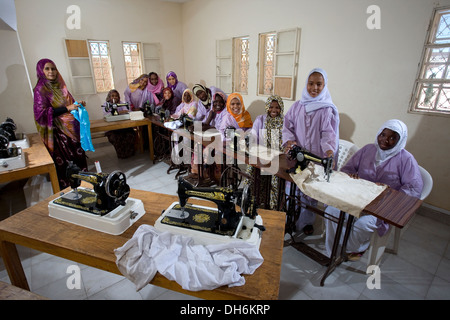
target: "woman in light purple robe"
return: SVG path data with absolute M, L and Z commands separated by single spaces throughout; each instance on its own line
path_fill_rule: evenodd
M 302 93 L 302 98 L 294 103 L 286 114 L 284 120 L 284 125 L 282 133 L 283 137 L 283 145 L 287 152 L 294 145 L 298 145 L 320 157 L 327 157 L 332 156 L 334 159 L 334 163 L 337 163 L 337 158 L 339 135 L 339 114 L 337 109 L 333 102 L 327 86 L 328 80 L 326 72 L 322 69 L 316 67 L 308 75 L 306 83 Z M 313 229 L 312 225 L 315 219 L 315 214 L 309 210 L 303 209 L 296 224 L 296 230 L 302 230 L 307 235 L 313 234 Z M 302 201 L 316 207 L 317 201 L 302 195 Z M 289 191 L 290 184 L 286 182 L 286 190 Z
M 418 164 L 413 155 L 404 149 L 407 141 L 407 127 L 402 121 L 394 119 L 386 122 L 382 125 L 377 134 L 374 144 L 369 144 L 357 151 L 341 170 L 346 173 L 355 178 L 359 178 L 378 183 L 383 183 L 394 189 L 405 193 L 413 197 L 420 198 L 423 186 L 423 183 Z M 371 215 L 366 215 L 355 220 L 347 245 L 347 250 L 350 260 L 357 260 L 367 249 L 370 243 L 370 239 L 373 232 L 377 231 L 381 237 L 388 231 L 389 225 Z M 327 253 L 330 255 L 336 229 L 336 224 L 327 219 L 326 224 L 326 245 Z M 340 210 L 333 207 L 327 207 L 326 212 L 338 218 Z
M 127 88 L 124 92 L 124 96 L 125 100 L 130 106 L 130 111 L 140 111 L 140 109 L 148 99 L 150 104 L 154 102 L 149 94 L 148 90 L 146 90 L 149 78 L 149 74 L 142 74 L 139 78 L 135 79 Z
M 209 87 L 211 88 L 206 88 L 206 87 L 200 84 L 195 84 L 192 90 L 195 96 L 197 96 L 198 100 L 198 105 L 197 109 L 198 111 L 197 115 L 196 120 L 200 120 L 203 121 L 206 117 L 208 113 L 208 112 L 211 108 L 212 102 L 213 97 L 214 97 L 216 92 L 223 92 L 222 90 L 213 86 Z
M 175 72 L 171 71 L 167 73 L 166 77 L 167 87 L 169 87 L 172 89 L 173 93 L 174 96 L 179 98 L 180 102 L 182 100 L 183 92 L 188 88 L 186 84 L 178 80 L 178 78 Z

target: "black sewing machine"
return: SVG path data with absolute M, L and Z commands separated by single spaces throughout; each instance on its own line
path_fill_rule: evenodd
M 200 243 L 209 244 L 216 242 L 224 242 L 232 240 L 240 239 L 259 245 L 260 242 L 261 232 L 265 230 L 261 217 L 257 214 L 253 196 L 251 196 L 250 191 L 248 187 L 242 189 L 234 190 L 230 188 L 216 187 L 195 187 L 181 177 L 178 179 L 178 192 L 179 202 L 175 202 L 166 210 L 162 214 L 155 224 L 156 228 L 166 231 L 185 234 L 191 236 Z M 208 200 L 214 202 L 218 208 L 194 205 L 188 203 L 188 199 L 193 197 Z M 236 205 L 240 207 L 240 211 L 236 211 Z
M 118 116 L 119 114 L 118 108 L 121 107 L 126 107 L 129 111 L 129 103 L 118 103 L 112 102 L 114 103 L 107 102 L 105 107 L 105 111 L 108 112 L 113 116 Z
M 296 165 L 287 171 L 290 173 L 298 173 L 298 170 L 302 171 L 306 168 L 311 161 L 321 164 L 324 168 L 325 176 L 329 183 L 330 176 L 332 172 L 333 164 L 333 157 L 329 157 L 323 158 L 317 156 L 297 145 L 295 145 L 289 150 L 288 155 L 291 159 L 296 160 Z
M 17 140 L 17 138 L 15 133 L 16 127 L 17 129 L 15 122 L 10 118 L 8 116 L 4 122 L 0 124 L 0 129 L 4 131 L 3 132 L 2 134 L 7 137 L 10 142 L 13 141 Z
M 102 173 L 83 172 L 75 165 L 71 162 L 66 170 L 72 190 L 49 202 L 48 207 L 50 216 L 61 220 L 106 233 L 117 235 L 122 233 L 141 217 L 145 214 L 145 210 L 142 201 L 137 199 L 129 198 L 130 189 L 126 181 L 125 175 L 119 171 L 114 171 L 110 174 Z M 91 183 L 94 189 L 80 187 L 81 181 L 85 181 Z
M 189 130 L 194 124 L 194 119 L 193 119 L 186 114 L 182 114 L 179 119 L 181 122 L 185 130 Z
M 144 115 L 144 117 L 151 117 L 155 112 L 155 105 L 153 104 L 149 104 L 151 103 L 147 100 L 148 101 L 144 102 L 140 108 Z
M 120 205 L 125 205 L 130 192 L 130 188 L 126 182 L 126 177 L 121 171 L 114 171 L 110 174 L 102 173 L 82 172 L 75 164 L 70 163 L 66 171 L 72 189 L 71 193 L 58 199 L 55 203 L 102 216 L 107 214 L 112 211 Z M 95 187 L 93 191 L 89 189 L 77 189 L 81 185 L 81 181 L 85 181 L 91 183 Z
M 21 148 L 13 145 L 14 146 L 9 146 L 10 141 L 8 137 L 10 137 L 10 135 L 4 129 L 0 129 L 0 159 L 5 159 L 19 156 L 20 153 L 21 155 Z

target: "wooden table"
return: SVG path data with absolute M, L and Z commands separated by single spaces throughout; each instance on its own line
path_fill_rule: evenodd
M 178 201 L 178 197 L 174 196 L 132 189 L 130 197 L 142 200 L 146 211 L 145 215 L 121 235 L 116 236 L 103 233 L 79 226 L 50 217 L 48 213 L 48 202 L 57 197 L 57 194 L 0 222 L 0 254 L 3 259 L 12 284 L 23 289 L 30 290 L 17 251 L 15 244 L 24 246 L 114 273 L 120 274 L 115 262 L 116 258 L 113 250 L 122 246 L 131 238 L 138 227 L 142 224 L 153 225 L 162 212 L 174 201 Z M 265 262 L 251 275 L 245 275 L 246 285 L 235 287 L 221 287 L 211 291 L 202 291 L 194 292 L 185 290 L 177 283 L 169 280 L 158 273 L 150 283 L 161 287 L 206 299 L 246 299 L 269 300 L 278 299 L 284 235 L 285 213 L 276 211 L 258 210 L 266 229 L 263 233 L 260 250 Z M 214 203 L 197 199 L 191 199 L 189 203 L 210 206 Z
M 27 134 L 30 142 L 30 147 L 22 150 L 25 157 L 25 167 L 7 171 L 0 172 L 0 183 L 23 179 L 42 174 L 49 174 L 54 194 L 60 191 L 58 179 L 54 162 L 38 133 L 34 133 L 32 134 Z
M 151 161 L 154 159 L 153 142 L 151 126 L 151 121 L 147 118 L 139 120 L 125 120 L 113 121 L 109 122 L 103 119 L 91 120 L 90 129 L 91 133 L 102 132 L 127 128 L 139 127 L 141 139 L 141 149 L 143 144 L 142 137 L 142 127 L 147 125 L 148 131 L 149 146 L 150 156 Z

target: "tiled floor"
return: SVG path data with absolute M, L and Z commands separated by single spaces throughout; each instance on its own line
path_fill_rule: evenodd
M 311 300 L 334 299 L 450 299 L 450 226 L 433 219 L 417 214 L 403 231 L 398 255 L 385 253 L 380 268 L 380 289 L 368 289 L 374 282 L 366 272 L 366 260 L 364 256 L 360 261 L 343 263 L 326 279 L 324 287 L 319 286 L 325 268 L 291 247 L 284 247 L 281 276 L 279 299 L 304 299 Z M 149 285 L 137 293 L 133 284 L 124 277 L 79 264 L 82 282 L 80 289 L 69 290 L 67 283 L 70 277 L 68 268 L 73 262 L 23 247 L 19 247 L 20 256 L 32 291 L 48 298 L 81 300 L 86 299 L 131 299 L 135 300 L 162 299 L 197 299 L 192 297 Z M 108 142 L 99 140 L 95 144 L 96 152 L 89 154 L 90 170 L 95 171 L 93 162 L 99 160 L 104 172 L 121 169 L 126 175 L 131 188 L 176 195 L 176 181 L 173 174 L 166 175 L 167 165 L 163 163 L 152 164 L 149 160 L 148 152 L 123 160 L 117 159 L 114 149 Z M 0 186 L 0 219 L 26 207 L 22 181 Z M 0 258 L 0 281 L 9 282 L 8 276 Z M 322 242 L 313 237 L 310 244 L 322 249 Z

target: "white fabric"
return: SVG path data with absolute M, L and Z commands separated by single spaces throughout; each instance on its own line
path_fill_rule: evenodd
M 324 176 L 324 170 L 322 166 L 310 163 L 308 167 L 299 173 L 291 174 L 293 180 L 303 193 L 327 205 L 333 206 L 354 216 L 359 218 L 361 211 L 383 191 L 387 187 L 385 185 L 381 186 L 369 181 L 362 179 L 353 179 L 345 173 L 337 171 L 333 171 L 328 182 Z
M 174 121 L 169 121 L 164 123 L 164 125 L 165 127 L 173 130 L 177 129 L 182 126 L 182 122 L 178 120 Z
M 206 246 L 194 244 L 192 238 L 160 231 L 149 225 L 141 225 L 130 240 L 125 243 L 121 248 L 115 249 L 116 263 L 121 273 L 136 285 L 137 290 L 141 289 L 151 281 L 157 272 L 181 285 L 183 289 L 194 291 L 205 290 L 212 290 L 223 285 L 234 286 L 244 285 L 246 279 L 240 274 L 252 274 L 264 261 L 257 247 L 242 241 L 235 241 L 224 244 L 215 244 Z
M 377 149 L 376 160 L 376 166 L 380 165 L 380 164 L 398 154 L 401 150 L 405 148 L 407 140 L 407 128 L 405 124 L 401 121 L 396 119 L 392 119 L 385 122 L 378 131 L 378 132 L 375 138 L 375 145 Z M 396 145 L 392 149 L 386 150 L 381 150 L 378 143 L 378 137 L 385 128 L 386 128 L 398 133 L 400 138 Z

